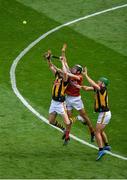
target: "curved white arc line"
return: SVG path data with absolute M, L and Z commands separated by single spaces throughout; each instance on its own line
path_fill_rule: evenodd
M 41 120 L 47 124 L 48 124 L 58 130 L 61 131 L 60 129 L 56 127 L 49 124 L 47 119 L 35 110 L 26 100 L 21 94 L 17 88 L 16 83 L 15 71 L 18 63 L 25 54 L 33 47 L 39 42 L 47 36 L 52 33 L 62 28 L 63 27 L 67 26 L 71 24 L 73 24 L 79 21 L 86 19 L 111 11 L 125 7 L 127 7 L 127 4 L 126 4 L 119 6 L 108 9 L 98 12 L 82 17 L 66 23 L 62 25 L 55 27 L 57 28 L 52 29 L 44 34 L 34 41 L 19 54 L 15 60 L 14 60 L 10 70 L 10 77 L 12 88 L 14 92 L 16 95 L 27 108 L 35 115 Z M 71 134 L 70 137 L 79 142 L 95 149 L 99 149 L 96 146 L 89 143 Z M 122 156 L 114 153 L 108 152 L 107 153 L 109 154 L 120 159 L 127 160 L 127 157 Z

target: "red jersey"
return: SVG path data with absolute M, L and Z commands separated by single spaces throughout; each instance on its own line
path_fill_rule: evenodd
M 72 96 L 80 96 L 80 89 L 74 86 L 73 84 L 75 84 L 82 85 L 83 77 L 80 73 L 80 75 L 76 75 L 80 77 L 80 80 L 74 79 L 76 78 L 71 78 L 70 76 L 69 81 L 69 83 L 65 92 L 67 95 Z

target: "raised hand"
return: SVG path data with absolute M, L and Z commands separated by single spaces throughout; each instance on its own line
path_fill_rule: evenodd
M 48 52 L 46 52 L 43 56 L 45 59 L 50 60 L 51 56 L 51 50 L 48 50 Z
M 62 52 L 66 52 L 65 51 L 67 47 L 67 45 L 68 44 L 64 43 L 62 48 Z
M 85 77 L 87 74 L 87 67 L 84 67 L 82 73 Z

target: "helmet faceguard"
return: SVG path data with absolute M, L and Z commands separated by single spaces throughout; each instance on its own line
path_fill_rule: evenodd
M 82 73 L 83 69 L 83 67 L 81 65 L 77 64 L 73 67 L 79 72 Z

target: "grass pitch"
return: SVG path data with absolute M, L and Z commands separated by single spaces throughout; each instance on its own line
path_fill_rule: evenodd
M 97 151 L 72 140 L 67 148 L 62 146 L 61 135 L 59 132 L 40 121 L 24 107 L 14 94 L 11 87 L 9 73 L 12 62 L 19 53 L 34 40 L 47 31 L 63 23 L 88 14 L 108 8 L 127 3 L 123 0 L 111 1 L 83 1 L 74 1 L 70 0 L 62 6 L 62 2 L 55 0 L 53 4 L 49 1 L 34 1 L 28 0 L 20 2 L 8 0 L 9 1 L 0 0 L 0 10 L 1 14 L 0 19 L 0 43 L 1 47 L 0 60 L 1 101 L 0 106 L 1 111 L 0 116 L 0 178 L 79 178 L 127 178 L 127 162 L 107 155 L 99 162 L 95 161 Z M 126 114 L 127 109 L 126 100 L 126 89 L 127 85 L 126 80 L 127 72 L 126 74 L 127 64 L 126 59 L 127 53 L 126 48 L 126 32 L 127 8 L 126 8 L 95 17 L 62 29 L 48 36 L 34 47 L 23 57 L 18 66 L 16 72 L 17 84 L 18 88 L 22 94 L 34 108 L 46 117 L 48 117 L 48 108 L 50 104 L 51 96 L 51 90 L 53 77 L 48 68 L 46 62 L 43 61 L 41 55 L 50 47 L 55 54 L 59 54 L 63 43 L 67 42 L 68 46 L 67 55 L 70 66 L 76 63 L 87 65 L 89 73 L 95 80 L 102 76 L 106 76 L 110 79 L 109 94 L 110 103 L 112 114 L 112 119 L 107 130 L 112 147 L 112 151 L 121 155 L 127 156 L 126 149 L 127 149 L 126 134 L 127 130 L 126 125 Z M 93 94 L 81 92 L 88 113 L 94 125 L 97 117 L 93 112 Z M 89 136 L 87 128 L 76 122 L 73 127 L 72 133 L 89 142 Z M 26 25 L 22 24 L 23 19 L 27 21 Z M 108 26 L 106 29 L 106 22 Z

